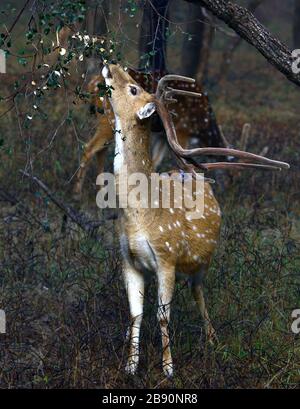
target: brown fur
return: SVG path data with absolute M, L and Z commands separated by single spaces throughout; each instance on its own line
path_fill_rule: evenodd
M 130 373 L 134 373 L 138 364 L 139 334 L 142 315 L 144 287 L 143 271 L 145 267 L 157 275 L 158 285 L 158 319 L 161 325 L 163 353 L 163 367 L 166 375 L 171 376 L 173 372 L 168 330 L 168 326 L 170 315 L 170 304 L 172 300 L 176 272 L 184 273 L 192 278 L 192 291 L 204 319 L 208 338 L 212 340 L 214 333 L 205 305 L 202 287 L 202 280 L 208 268 L 218 239 L 220 226 L 220 209 L 209 184 L 205 183 L 203 192 L 195 192 L 195 182 L 193 182 L 193 195 L 204 195 L 204 213 L 201 218 L 189 220 L 187 214 L 191 209 L 175 207 L 175 202 L 170 209 L 163 209 L 160 201 L 159 208 L 123 208 L 119 222 L 119 228 L 121 247 L 123 255 L 123 270 L 126 288 L 128 292 L 132 324 L 130 328 L 130 351 L 127 368 Z M 149 145 L 150 134 L 149 119 L 139 120 L 136 113 L 148 103 L 154 101 L 154 96 L 149 94 L 139 87 L 139 94 L 135 96 L 129 94 L 129 84 L 138 84 L 120 66 L 111 65 L 110 70 L 112 78 L 106 78 L 107 84 L 113 86 L 111 101 L 115 115 L 119 117 L 122 135 L 126 138 L 121 138 L 123 163 L 129 175 L 136 172 L 141 172 L 146 175 L 149 180 L 154 170 L 150 154 Z M 117 185 L 121 186 L 124 167 L 122 166 L 115 172 L 117 179 Z M 175 188 L 172 183 L 171 190 Z
M 213 141 L 212 128 L 212 113 L 208 98 L 199 83 L 194 84 L 177 81 L 171 81 L 168 85 L 173 88 L 196 92 L 202 96 L 200 98 L 180 95 L 175 97 L 178 102 L 170 107 L 174 113 L 173 120 L 176 130 L 179 143 L 183 148 L 188 147 L 191 137 L 196 136 L 201 144 L 205 146 L 213 145 L 217 142 Z M 98 123 L 95 135 L 86 145 L 82 157 L 79 170 L 77 173 L 74 188 L 74 198 L 80 199 L 85 176 L 88 164 L 95 154 L 97 154 L 98 170 L 98 174 L 103 171 L 106 147 L 107 142 L 111 140 L 113 136 L 112 131 L 112 126 L 114 119 L 112 112 L 108 108 L 103 115 L 98 115 Z M 129 69 L 128 72 L 135 81 L 148 92 L 154 91 L 156 87 L 158 79 L 162 74 L 152 76 L 152 75 Z M 91 103 L 99 110 L 103 110 L 103 103 L 98 94 L 99 91 L 98 84 L 103 84 L 103 79 L 102 75 L 97 75 L 92 78 L 88 85 L 88 91 L 92 96 Z M 165 151 L 164 141 L 157 136 L 153 150 L 153 157 L 154 167 L 157 168 L 163 158 Z M 222 146 L 221 141 L 218 146 Z

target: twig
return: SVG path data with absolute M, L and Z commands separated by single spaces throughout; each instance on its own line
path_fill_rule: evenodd
M 7 34 L 4 36 L 3 40 L 7 40 L 6 39 L 10 34 L 14 28 L 21 16 L 25 10 L 27 6 L 31 0 L 27 0 L 22 8 L 16 17 L 11 26 L 7 31 Z
M 80 227 L 87 233 L 95 238 L 100 238 L 96 233 L 97 228 L 105 223 L 102 221 L 94 221 L 89 219 L 85 214 L 77 212 L 74 208 L 69 205 L 65 204 L 62 200 L 58 199 L 42 181 L 38 178 L 22 170 L 18 170 L 22 175 L 30 179 L 38 185 L 46 194 L 51 201 L 61 210 L 75 223 Z
M 27 216 L 29 215 L 32 219 L 44 229 L 45 229 L 45 225 L 37 218 L 29 208 L 29 207 L 24 204 L 17 198 L 7 191 L 0 187 L 0 197 L 2 197 L 4 201 L 10 202 L 9 203 L 13 206 L 17 206 L 17 209 L 22 213 Z

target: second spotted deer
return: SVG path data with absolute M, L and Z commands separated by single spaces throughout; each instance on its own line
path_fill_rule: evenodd
M 177 75 L 176 79 L 167 82 L 169 86 L 183 91 L 179 96 L 177 93 L 177 103 L 172 106 L 173 120 L 180 146 L 187 147 L 193 138 L 203 146 L 207 146 L 226 147 L 224 139 L 221 134 L 208 98 L 200 83 L 182 81 Z M 85 176 L 91 159 L 96 156 L 98 167 L 98 173 L 103 172 L 105 158 L 107 154 L 107 147 L 113 137 L 112 128 L 114 125 L 114 116 L 109 106 L 104 107 L 105 103 L 99 97 L 99 92 L 103 94 L 103 82 L 104 80 L 102 75 L 95 75 L 88 84 L 88 90 L 91 95 L 91 105 L 95 110 L 103 111 L 106 113 L 97 115 L 97 127 L 94 135 L 85 146 L 82 155 L 79 168 L 75 178 L 74 191 L 74 198 L 78 201 L 81 197 Z M 156 170 L 166 156 L 167 148 L 165 141 L 164 130 L 159 121 L 155 121 L 151 129 L 151 144 L 152 160 Z M 144 89 L 149 92 L 155 91 L 160 78 L 164 75 L 162 72 L 147 73 L 128 68 L 129 75 Z

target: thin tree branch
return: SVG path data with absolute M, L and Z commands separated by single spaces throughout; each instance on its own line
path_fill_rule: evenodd
M 11 26 L 8 30 L 6 35 L 4 36 L 3 40 L 6 40 L 7 38 L 11 33 L 17 23 L 31 0 L 27 0 L 18 14 L 13 22 Z
M 2 199 L 7 202 L 8 202 L 13 206 L 17 206 L 17 210 L 22 214 L 30 217 L 38 224 L 44 229 L 45 229 L 45 225 L 36 217 L 29 207 L 24 204 L 17 198 L 10 193 L 5 190 L 4 188 L 0 187 L 0 199 Z
M 80 227 L 87 233 L 95 238 L 99 238 L 96 232 L 97 228 L 104 224 L 100 221 L 93 221 L 89 219 L 86 215 L 77 211 L 71 206 L 66 204 L 60 199 L 56 197 L 44 183 L 39 178 L 28 173 L 22 170 L 18 171 L 24 176 L 28 178 L 38 185 L 46 194 L 49 199 L 68 217 L 75 223 Z

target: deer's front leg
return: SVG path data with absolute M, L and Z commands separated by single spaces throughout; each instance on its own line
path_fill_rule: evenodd
M 131 323 L 127 334 L 130 342 L 129 353 L 127 364 L 125 369 L 127 373 L 131 374 L 135 373 L 138 365 L 139 357 L 139 346 L 140 330 L 143 314 L 144 286 L 144 278 L 142 274 L 131 266 L 127 261 L 124 262 L 123 271 L 124 279 L 129 301 L 130 313 L 131 319 Z
M 173 376 L 173 365 L 170 346 L 169 328 L 170 316 L 170 305 L 172 300 L 174 288 L 175 278 L 175 272 L 173 268 L 163 268 L 162 270 L 158 271 L 157 275 L 158 281 L 158 312 L 157 317 L 160 325 L 162 338 L 162 350 L 163 366 L 163 370 L 165 374 L 169 378 Z
M 102 115 L 99 120 L 98 126 L 96 131 L 93 137 L 86 145 L 84 149 L 80 164 L 80 167 L 76 175 L 76 179 L 73 192 L 74 198 L 77 200 L 81 199 L 82 189 L 88 165 L 95 154 L 97 154 L 98 168 L 99 173 L 103 172 L 104 166 L 104 161 L 107 149 L 106 145 L 112 138 L 112 132 L 111 127 L 106 116 Z

